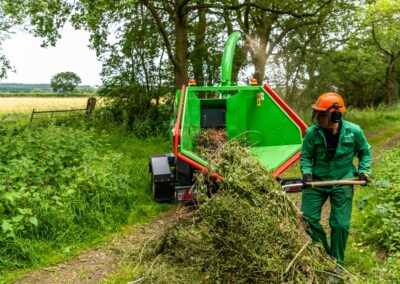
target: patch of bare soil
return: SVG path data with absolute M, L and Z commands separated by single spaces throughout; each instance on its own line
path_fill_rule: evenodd
M 128 258 L 132 256 L 135 252 L 139 252 L 148 240 L 154 239 L 163 229 L 165 225 L 169 223 L 175 218 L 178 208 L 174 208 L 169 211 L 159 216 L 154 220 L 148 223 L 134 225 L 122 234 L 117 236 L 107 243 L 92 249 L 87 250 L 72 259 L 65 262 L 49 266 L 38 270 L 13 283 L 20 284 L 38 284 L 70 283 L 79 284 L 98 283 L 108 275 L 112 273 Z
M 396 136 L 390 138 L 386 141 L 381 150 L 378 154 L 373 157 L 373 165 L 375 165 L 380 159 L 385 150 L 387 150 L 394 147 L 398 144 L 400 143 L 400 136 Z
M 371 131 L 365 134 L 365 135 L 367 138 L 368 139 L 378 135 L 383 132 L 391 128 L 393 126 L 388 126 L 388 127 L 377 129 L 373 131 Z

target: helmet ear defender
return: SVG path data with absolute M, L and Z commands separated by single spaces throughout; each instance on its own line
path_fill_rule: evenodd
M 318 124 L 318 120 L 324 121 L 324 123 L 334 124 L 340 122 L 343 114 L 346 110 L 344 102 L 342 98 L 339 94 L 331 92 L 327 92 L 320 95 L 314 104 L 311 106 L 313 110 L 312 122 Z M 326 117 L 327 116 L 330 118 L 326 119 Z
M 339 110 L 339 106 L 337 102 L 335 102 L 332 106 L 328 108 L 328 111 L 333 108 L 335 109 L 334 112 L 331 113 L 331 123 L 338 123 L 342 117 L 342 113 Z

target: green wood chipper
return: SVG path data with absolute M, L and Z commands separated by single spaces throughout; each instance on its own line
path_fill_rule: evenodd
M 234 32 L 229 37 L 225 45 L 222 63 L 221 85 L 213 87 L 195 86 L 183 86 L 176 94 L 172 132 L 173 153 L 150 155 L 150 169 L 152 180 L 152 192 L 156 201 L 189 201 L 196 197 L 190 189 L 193 183 L 193 174 L 195 170 L 207 170 L 207 162 L 194 153 L 194 147 L 195 137 L 202 128 L 217 128 L 224 129 L 230 140 L 244 135 L 246 140 L 255 146 L 251 147 L 251 154 L 277 177 L 291 165 L 298 160 L 303 139 L 307 126 L 281 98 L 266 84 L 262 85 L 236 86 L 231 80 L 233 61 L 236 44 L 241 35 L 241 32 Z M 214 178 L 221 178 L 218 173 L 214 173 Z

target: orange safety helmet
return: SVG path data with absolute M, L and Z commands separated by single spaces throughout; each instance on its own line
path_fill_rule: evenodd
M 344 101 L 340 95 L 336 93 L 332 92 L 328 92 L 320 95 L 317 100 L 312 106 L 312 107 L 315 111 L 332 112 L 338 111 L 342 113 L 346 111 L 346 107 L 345 106 Z

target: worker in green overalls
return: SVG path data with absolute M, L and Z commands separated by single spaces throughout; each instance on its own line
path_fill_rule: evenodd
M 371 167 L 371 147 L 368 143 L 364 134 L 359 126 L 342 119 L 342 114 L 346 109 L 342 97 L 335 93 L 323 93 L 312 106 L 313 110 L 312 120 L 314 125 L 308 128 L 303 143 L 300 159 L 301 170 L 305 189 L 302 195 L 302 204 L 301 209 L 309 225 L 309 234 L 314 241 L 322 243 L 328 254 L 337 259 L 341 266 L 344 262 L 344 254 L 349 232 L 352 208 L 353 186 L 343 185 L 307 188 L 307 183 L 314 181 L 344 180 L 357 177 L 368 184 Z M 331 230 L 331 242 L 329 246 L 325 231 L 320 223 L 321 215 L 321 209 L 329 196 L 331 208 L 329 223 Z M 353 163 L 353 159 L 356 155 L 358 159 L 358 170 Z

